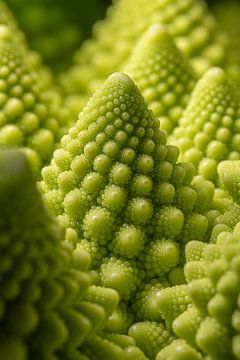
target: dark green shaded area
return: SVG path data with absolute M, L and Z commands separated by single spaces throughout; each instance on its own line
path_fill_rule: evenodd
M 109 4 L 109 1 L 93 0 L 84 1 L 70 0 L 36 0 L 32 2 L 25 0 L 8 0 L 8 5 L 18 20 L 20 26 L 26 34 L 31 47 L 41 53 L 45 62 L 51 66 L 55 71 L 59 71 L 67 67 L 71 62 L 72 54 L 81 44 L 84 39 L 90 37 L 92 25 L 98 20 L 104 18 L 106 8 Z

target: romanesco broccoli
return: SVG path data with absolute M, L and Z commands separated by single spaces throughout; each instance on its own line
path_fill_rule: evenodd
M 0 38 L 0 83 L 1 91 L 0 102 L 1 106 L 0 117 L 0 147 L 13 146 L 22 148 L 30 160 L 36 175 L 44 164 L 48 163 L 56 146 L 56 143 L 66 131 L 69 122 L 70 112 L 64 105 L 60 95 L 47 86 L 45 78 L 41 76 L 42 72 L 35 69 L 33 67 L 25 56 L 27 49 L 23 50 L 17 46 L 14 36 L 14 32 L 6 25 L 1 25 Z
M 188 102 L 190 94 L 194 86 L 196 77 L 193 70 L 188 61 L 176 46 L 172 38 L 167 31 L 166 28 L 159 24 L 153 24 L 140 39 L 134 48 L 132 54 L 124 68 L 124 70 L 136 83 L 145 99 L 149 104 L 150 109 L 152 109 L 155 117 L 159 118 L 162 129 L 166 130 L 169 134 L 178 123 L 184 109 Z
M 183 161 L 189 161 L 195 164 L 197 168 L 197 173 L 207 179 L 216 182 L 217 180 L 217 166 L 220 161 L 224 159 L 230 159 L 232 160 L 239 159 L 239 127 L 240 101 L 238 85 L 231 81 L 223 70 L 219 68 L 212 68 L 206 72 L 204 76 L 198 82 L 193 92 L 190 100 L 180 120 L 179 125 L 174 131 L 170 140 L 180 148 L 180 159 Z
M 43 168 L 41 187 L 45 202 L 67 229 L 67 238 L 78 249 L 84 249 L 90 252 L 92 259 L 90 267 L 92 283 L 112 288 L 118 291 L 121 301 L 129 312 L 133 310 L 134 317 L 118 317 L 117 328 L 126 331 L 126 323 L 133 326 L 137 320 L 158 322 L 161 329 L 169 325 L 164 315 L 159 317 L 160 300 L 154 300 L 156 290 L 168 286 L 169 282 L 174 285 L 178 284 L 181 294 L 181 284 L 185 281 L 183 271 L 185 243 L 191 240 L 207 241 L 206 232 L 210 233 L 208 218 L 204 215 L 211 207 L 214 186 L 209 184 L 207 193 L 203 192 L 208 182 L 199 182 L 195 188 L 190 186 L 194 171 L 190 163 L 177 163 L 179 151 L 176 147 L 166 144 L 167 138 L 166 133 L 159 129 L 159 122 L 152 115 L 134 82 L 126 74 L 116 73 L 111 75 L 92 97 L 80 115 L 77 122 L 62 139 L 60 148 L 55 151 L 50 166 Z M 160 341 L 155 348 L 146 353 L 152 359 L 159 349 Z M 144 287 L 153 285 L 155 290 L 149 294 L 144 295 Z M 186 308 L 181 308 L 173 313 L 175 317 Z M 112 331 L 116 330 L 116 323 L 112 321 Z M 111 322 L 108 322 L 107 330 L 111 332 Z M 141 349 L 146 349 L 137 342 L 137 333 L 134 337 Z M 151 342 L 145 346 L 152 348 Z M 166 299 L 172 296 L 166 293 Z
M 131 0 L 114 1 L 104 20 L 94 26 L 92 39 L 87 40 L 75 56 L 75 64 L 56 78 L 53 72 L 41 63 L 41 56 L 30 49 L 24 35 L 4 3 L 0 0 L 0 326 L 0 360 L 240 360 L 240 185 L 239 126 L 240 104 L 238 59 L 225 50 L 235 40 L 221 33 L 223 26 L 217 23 L 203 0 Z M 33 177 L 40 178 L 40 169 L 42 177 L 38 183 L 39 194 Z M 39 10 L 34 19 L 41 19 L 43 13 Z M 39 8 L 35 1 L 27 10 Z M 64 26 L 58 32 L 59 37 L 65 31 Z M 64 54 L 55 67 L 64 62 Z M 80 109 L 78 121 L 73 121 Z M 58 1 L 56 17 L 61 6 Z M 53 52 L 60 44 L 57 40 Z M 52 16 L 50 9 L 47 18 Z

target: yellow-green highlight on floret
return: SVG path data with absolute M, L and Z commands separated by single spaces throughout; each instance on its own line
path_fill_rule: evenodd
M 163 25 L 157 24 L 153 24 L 143 35 L 134 48 L 132 54 L 125 65 L 124 70 L 136 83 L 149 106 L 153 111 L 153 115 L 159 118 L 162 129 L 166 130 L 169 135 L 172 131 L 177 124 L 182 115 L 183 110 L 188 102 L 190 93 L 194 86 L 196 77 L 190 64 L 181 52 L 176 46 L 173 39 L 169 34 L 167 30 Z
M 197 173 L 203 177 L 214 182 L 217 182 L 217 166 L 220 161 L 225 159 L 236 160 L 240 158 L 239 147 L 240 136 L 239 134 L 240 124 L 239 120 L 240 110 L 240 101 L 238 85 L 231 81 L 223 70 L 219 68 L 212 68 L 206 72 L 204 76 L 198 82 L 191 96 L 191 98 L 183 114 L 180 124 L 175 130 L 170 140 L 180 148 L 180 160 L 192 162 L 197 168 Z
M 178 339 L 173 341 L 170 345 L 166 346 L 161 352 L 157 354 L 156 359 L 157 360 L 202 360 L 203 358 L 199 352 L 198 352 L 194 349 L 185 341 L 181 339 Z
M 24 360 L 37 359 L 62 359 L 71 360 L 84 359 L 95 360 L 102 353 L 105 359 L 134 359 L 146 360 L 142 352 L 136 347 L 135 342 L 131 337 L 127 343 L 122 344 L 113 339 L 105 338 L 103 331 L 105 324 L 116 308 L 119 298 L 117 291 L 97 286 L 90 286 L 90 277 L 88 271 L 90 260 L 89 254 L 82 250 L 74 250 L 64 239 L 62 230 L 52 218 L 43 205 L 25 156 L 19 150 L 0 150 L 0 196 L 1 206 L 0 213 L 1 217 L 0 226 L 0 284 L 1 288 L 0 307 L 0 323 L 1 327 L 0 342 L 0 359 Z M 127 358 L 124 353 L 129 353 Z

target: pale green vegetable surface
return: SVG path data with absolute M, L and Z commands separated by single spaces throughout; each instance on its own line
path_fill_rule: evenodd
M 52 2 L 52 9 L 43 21 L 46 0 L 29 5 L 23 0 L 12 0 L 7 4 L 0 0 L 0 360 L 240 360 L 240 53 L 237 40 L 240 25 L 234 20 L 240 12 L 236 1 L 223 1 L 210 9 L 204 0 L 115 0 L 110 6 L 104 18 L 93 25 L 92 34 L 76 51 L 71 64 L 67 66 L 67 58 L 82 31 L 76 30 L 77 19 L 85 32 L 98 11 L 90 16 L 88 26 L 83 20 L 80 5 L 76 7 L 74 17 L 70 16 L 71 3 L 63 5 Z M 39 29 L 41 18 L 46 27 L 62 23 L 61 33 L 48 36 Z M 32 25 L 33 31 L 30 37 L 28 31 Z M 47 24 L 52 15 L 52 25 Z

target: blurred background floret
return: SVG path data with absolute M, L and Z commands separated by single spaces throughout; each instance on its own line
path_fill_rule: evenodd
M 107 8 L 111 4 L 111 0 L 52 0 L 36 0 L 32 1 L 26 0 L 7 0 L 7 4 L 17 18 L 21 28 L 25 33 L 30 46 L 41 53 L 45 63 L 49 64 L 57 71 L 62 70 L 70 65 L 73 53 L 82 43 L 86 39 L 91 37 L 92 27 L 95 22 L 104 18 Z M 224 5 L 230 1 L 224 0 L 207 0 L 210 6 L 221 22 L 225 7 Z M 233 3 L 232 8 L 240 7 L 238 0 L 231 0 L 230 3 Z M 226 19 L 225 25 L 228 26 L 229 23 Z
M 87 1 L 83 0 L 36 0 L 32 1 L 26 0 L 7 0 L 7 4 L 17 18 L 20 26 L 27 36 L 27 39 L 31 47 L 41 53 L 45 62 L 53 67 L 56 71 L 67 67 L 71 62 L 71 56 L 75 49 L 78 48 L 83 40 L 91 36 L 91 29 L 94 22 L 104 17 L 106 9 L 110 2 L 109 0 L 91 0 Z

